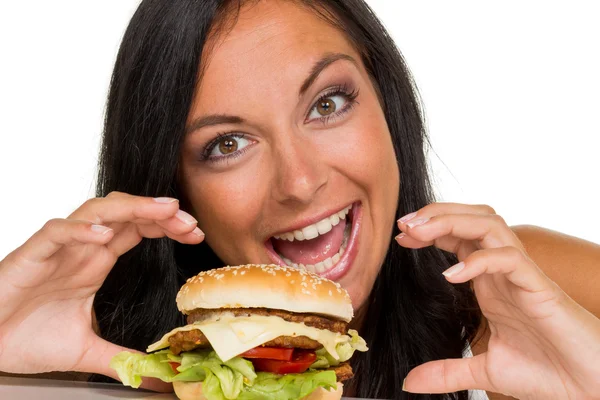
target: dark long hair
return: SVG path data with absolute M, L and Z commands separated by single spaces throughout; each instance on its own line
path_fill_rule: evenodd
M 100 160 L 97 195 L 104 196 L 113 191 L 122 191 L 136 195 L 186 197 L 177 187 L 178 162 L 187 118 L 200 70 L 199 62 L 208 36 L 227 14 L 240 8 L 239 0 L 231 7 L 232 0 L 143 0 L 132 19 L 124 36 L 114 70 L 109 94 Z M 475 298 L 468 285 L 450 285 L 440 273 L 455 261 L 453 256 L 431 247 L 415 251 L 402 248 L 390 237 L 390 246 L 371 294 L 362 331 L 371 351 L 356 356 L 353 365 L 356 375 L 351 385 L 356 396 L 376 398 L 467 399 L 466 392 L 444 395 L 410 395 L 401 391 L 402 380 L 412 368 L 427 361 L 446 358 L 459 358 L 468 342 L 474 336 L 480 321 L 480 313 Z M 97 294 L 94 305 L 102 337 L 112 342 L 142 351 L 166 331 L 186 322 L 175 306 L 176 293 L 186 278 L 202 270 L 221 266 L 221 262 L 206 244 L 187 246 L 165 239 L 145 240 L 120 258 Z M 401 181 L 396 218 L 434 201 L 428 174 L 426 154 L 427 140 L 419 99 L 409 71 L 394 43 L 370 8 L 361 0 L 301 1 L 303 4 L 345 32 L 360 52 L 364 63 L 380 96 L 395 149 Z

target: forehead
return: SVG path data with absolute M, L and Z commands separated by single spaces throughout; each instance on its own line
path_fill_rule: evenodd
M 225 106 L 239 95 L 249 96 L 253 93 L 278 97 L 282 88 L 291 89 L 297 93 L 303 80 L 308 74 L 315 62 L 328 53 L 345 53 L 359 60 L 359 56 L 343 33 L 317 15 L 313 10 L 298 4 L 294 1 L 264 0 L 243 5 L 235 21 L 235 25 L 225 24 L 224 30 L 217 35 L 203 56 L 203 72 L 196 100 L 196 110 L 200 103 L 205 106 Z M 236 92 L 228 92 L 229 88 Z

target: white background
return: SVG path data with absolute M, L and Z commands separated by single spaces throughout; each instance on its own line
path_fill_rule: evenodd
M 590 1 L 513 1 L 495 2 L 467 1 L 415 1 L 370 0 L 370 4 L 381 17 L 407 59 L 422 94 L 434 151 L 431 158 L 438 192 L 444 201 L 491 204 L 510 224 L 536 224 L 600 243 L 600 160 L 600 23 L 600 2 Z M 138 0 L 70 0 L 54 1 L 38 0 L 1 2 L 0 9 L 0 258 L 22 243 L 49 218 L 66 216 L 94 192 L 94 178 L 107 88 L 120 39 Z

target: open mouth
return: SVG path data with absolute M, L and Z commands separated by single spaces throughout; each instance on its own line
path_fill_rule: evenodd
M 332 279 L 338 279 L 348 269 L 355 255 L 357 233 L 360 219 L 360 205 L 355 203 L 326 217 L 315 223 L 293 231 L 278 234 L 270 238 L 266 243 L 269 254 L 273 260 L 279 264 L 307 270 Z

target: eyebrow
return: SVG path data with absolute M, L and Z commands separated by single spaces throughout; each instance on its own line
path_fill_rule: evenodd
M 358 64 L 354 58 L 346 54 L 340 53 L 331 53 L 327 54 L 315 63 L 309 75 L 305 80 L 300 88 L 299 92 L 299 96 L 302 96 L 314 82 L 322 71 L 330 65 L 335 62 L 339 60 L 344 60 L 352 62 L 358 68 Z
M 245 120 L 238 116 L 229 115 L 221 114 L 213 114 L 215 115 L 210 115 L 194 120 L 186 129 L 186 133 L 190 133 L 194 131 L 198 130 L 207 126 L 217 125 L 224 124 L 241 124 L 245 122 Z
M 340 53 L 329 53 L 316 62 L 313 66 L 310 73 L 303 83 L 299 90 L 299 96 L 305 95 L 305 93 L 315 81 L 323 70 L 333 63 L 339 60 L 345 60 L 353 63 L 358 68 L 358 64 L 354 58 L 346 54 Z M 208 115 L 195 120 L 185 129 L 187 134 L 205 127 L 210 126 L 224 124 L 241 124 L 245 122 L 245 120 L 238 116 L 222 114 L 215 114 L 211 115 Z

